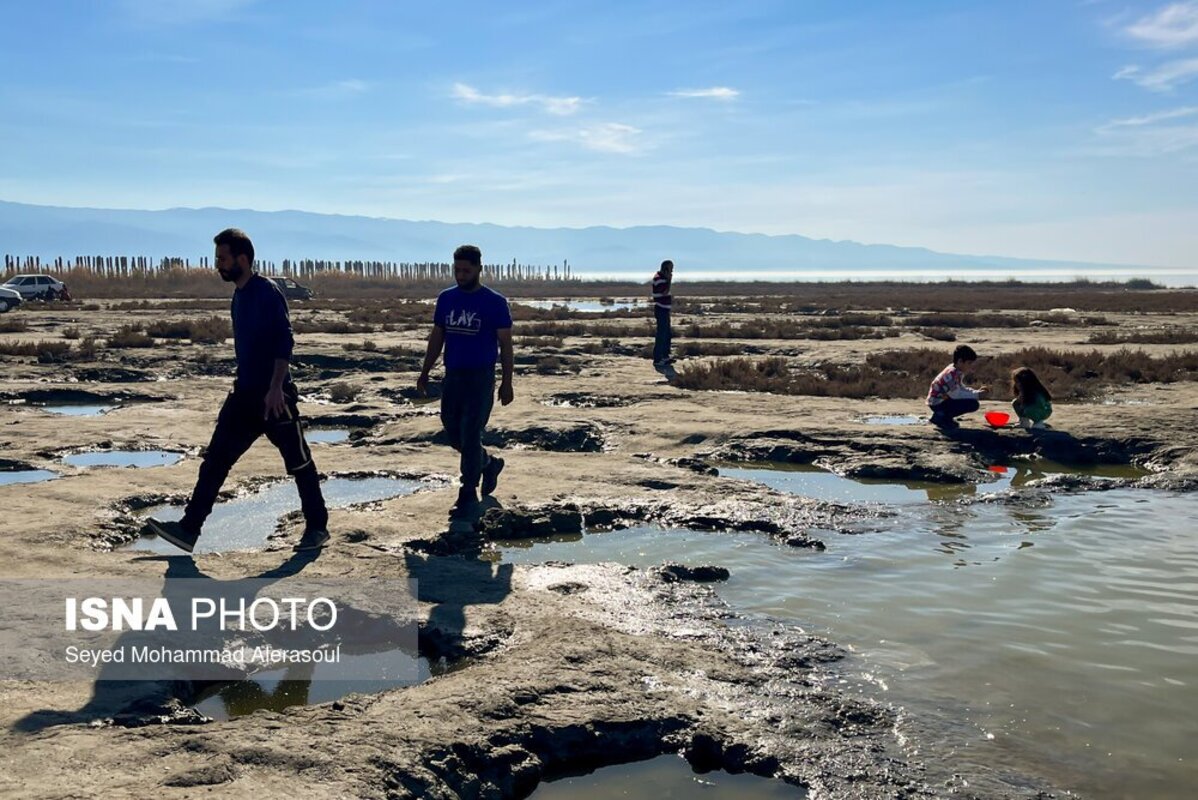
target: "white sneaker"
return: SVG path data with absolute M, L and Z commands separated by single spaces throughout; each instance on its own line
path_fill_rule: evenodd
M 1031 426 L 1033 429 L 1040 430 L 1046 429 L 1049 427 L 1045 422 L 1041 421 L 1040 422 L 1036 422 Z
M 1020 418 L 1019 424 L 1022 428 L 1026 430 L 1030 430 L 1033 426 L 1033 421 L 1029 418 Z

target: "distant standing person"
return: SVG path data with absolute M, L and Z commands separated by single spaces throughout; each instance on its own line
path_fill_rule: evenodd
M 231 306 L 236 362 L 236 379 L 219 412 L 216 426 L 200 467 L 198 479 L 181 521 L 148 520 L 148 526 L 156 535 L 191 553 L 230 469 L 260 436 L 264 434 L 282 455 L 287 472 L 295 477 L 306 527 L 296 550 L 320 549 L 329 539 L 327 510 L 319 484 L 319 476 L 303 433 L 297 405 L 298 393 L 291 379 L 289 365 L 294 344 L 286 300 L 275 283 L 253 271 L 254 247 L 250 238 L 241 230 L 229 228 L 215 235 L 215 266 L 222 279 L 235 285 Z
M 670 355 L 671 341 L 671 307 L 672 303 L 671 288 L 674 263 L 670 260 L 664 260 L 652 280 L 652 296 L 656 326 L 656 330 L 653 357 L 653 363 L 656 370 L 666 376 L 669 381 L 677 376 L 672 365 L 673 360 Z
M 480 479 L 482 495 L 490 495 L 495 489 L 505 461 L 484 451 L 481 439 L 494 403 L 496 362 L 501 361 L 502 375 L 498 393 L 502 406 L 513 402 L 513 374 L 512 319 L 507 299 L 481 283 L 482 259 L 479 247 L 463 244 L 455 250 L 453 265 L 456 285 L 441 292 L 437 300 L 424 363 L 417 382 L 417 390 L 426 395 L 430 371 L 445 348 L 445 377 L 442 385 L 441 420 L 451 445 L 460 452 L 461 483 L 455 509 L 461 515 L 477 502 Z
M 977 361 L 977 353 L 969 345 L 959 345 L 953 351 L 953 362 L 944 368 L 930 384 L 927 400 L 927 404 L 932 411 L 930 422 L 939 426 L 953 428 L 958 427 L 956 417 L 979 410 L 979 398 L 987 391 L 987 387 L 973 388 L 965 385 L 965 370 Z

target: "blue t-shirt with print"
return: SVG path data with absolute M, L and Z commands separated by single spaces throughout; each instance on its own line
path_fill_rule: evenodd
M 498 340 L 496 331 L 513 327 L 507 299 L 484 285 L 471 293 L 455 286 L 442 291 L 438 296 L 434 316 L 434 324 L 442 327 L 445 335 L 445 365 L 447 369 L 469 369 L 493 367 L 498 359 Z

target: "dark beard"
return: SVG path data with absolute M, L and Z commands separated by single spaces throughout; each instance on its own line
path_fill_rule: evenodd
M 221 278 L 226 282 L 235 282 L 243 276 L 244 272 L 243 268 L 235 264 L 227 271 L 222 271 L 218 270 Z
M 481 276 L 476 276 L 472 281 L 466 284 L 458 283 L 459 288 L 465 291 L 473 291 L 480 286 Z

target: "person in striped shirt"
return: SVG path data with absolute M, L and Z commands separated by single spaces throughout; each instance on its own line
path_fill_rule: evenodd
M 930 422 L 942 427 L 957 427 L 956 417 L 979 410 L 979 398 L 987 391 L 987 387 L 972 388 L 965 385 L 965 372 L 977 359 L 977 353 L 968 345 L 958 345 L 953 352 L 953 362 L 942 370 L 931 383 L 926 401 L 932 412 Z
M 652 296 L 656 326 L 653 360 L 655 369 L 671 380 L 675 377 L 670 355 L 671 339 L 671 289 L 673 266 L 672 260 L 664 260 L 652 280 Z

